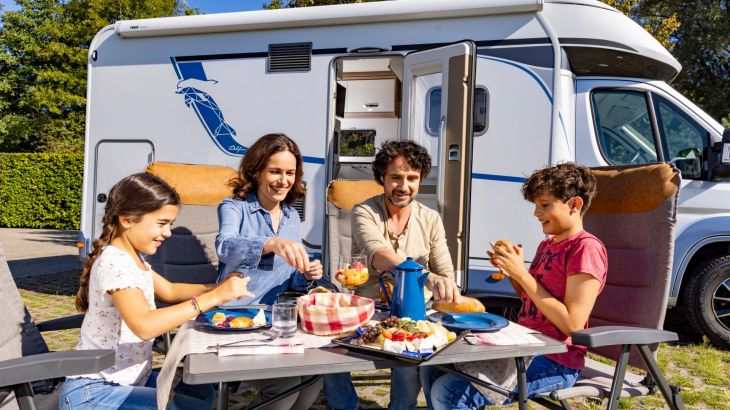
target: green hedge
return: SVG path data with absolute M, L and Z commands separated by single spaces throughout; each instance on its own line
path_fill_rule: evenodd
M 45 154 L 41 153 L 25 154 L 0 153 L 0 226 L 5 227 L 70 229 L 79 229 L 80 223 L 83 170 L 83 154 Z

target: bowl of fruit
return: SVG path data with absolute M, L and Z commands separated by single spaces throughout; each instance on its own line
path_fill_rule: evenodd
M 368 282 L 369 278 L 369 274 L 365 257 L 360 255 L 356 256 L 341 256 L 335 275 L 335 279 L 347 289 L 353 291 Z

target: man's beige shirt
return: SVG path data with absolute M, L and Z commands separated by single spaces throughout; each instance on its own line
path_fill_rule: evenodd
M 453 266 L 447 246 L 443 224 L 439 214 L 435 211 L 414 200 L 411 205 L 411 213 L 405 229 L 401 235 L 397 236 L 390 232 L 387 225 L 388 215 L 385 203 L 385 196 L 381 194 L 354 206 L 352 212 L 352 245 L 353 255 L 362 254 L 367 256 L 370 278 L 367 284 L 357 290 L 358 294 L 378 300 L 380 299 L 378 279 L 381 273 L 371 265 L 375 250 L 382 248 L 389 248 L 403 258 L 410 257 L 434 274 L 454 278 Z

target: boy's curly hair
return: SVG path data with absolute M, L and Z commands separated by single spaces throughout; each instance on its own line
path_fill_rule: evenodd
M 411 141 L 385 141 L 382 145 L 375 157 L 372 166 L 375 181 L 381 185 L 383 185 L 386 170 L 389 164 L 399 156 L 403 156 L 409 166 L 420 171 L 421 180 L 425 179 L 431 171 L 431 157 L 425 148 Z
M 538 196 L 545 194 L 551 194 L 558 199 L 566 202 L 572 198 L 577 196 L 583 199 L 584 205 L 581 211 L 581 216 L 585 214 L 589 207 L 592 200 L 596 193 L 596 179 L 589 169 L 571 162 L 566 162 L 554 166 L 548 167 L 535 171 L 524 183 L 522 187 L 522 192 L 525 199 L 533 203 Z

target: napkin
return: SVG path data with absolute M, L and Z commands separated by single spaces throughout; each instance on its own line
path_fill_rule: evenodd
M 518 325 L 514 323 L 510 323 L 510 325 L 496 332 L 486 333 L 473 333 L 465 337 L 466 341 L 471 344 L 485 344 L 498 346 L 521 345 L 544 345 L 545 343 L 533 335 L 534 331 L 525 327 Z

